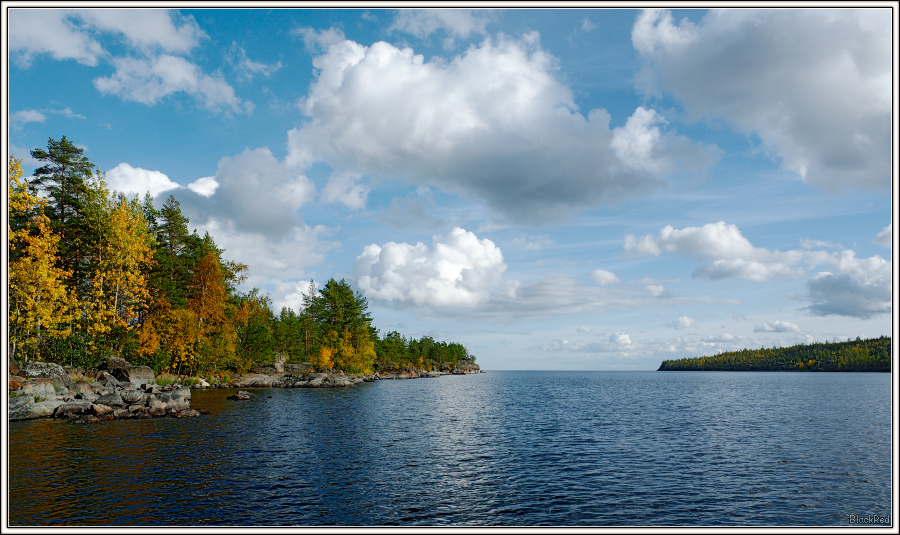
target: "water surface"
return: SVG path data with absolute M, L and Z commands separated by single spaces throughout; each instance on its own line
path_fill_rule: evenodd
M 849 526 L 850 515 L 891 515 L 891 376 L 877 373 L 633 372 L 490 372 L 485 374 L 410 380 L 387 380 L 339 389 L 253 389 L 258 396 L 248 401 L 228 401 L 229 390 L 194 391 L 192 405 L 212 412 L 199 418 L 114 421 L 82 426 L 49 419 L 9 423 L 9 526 L 79 525 L 172 526 Z

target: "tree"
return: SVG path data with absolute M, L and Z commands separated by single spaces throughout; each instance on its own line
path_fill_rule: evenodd
M 49 200 L 46 212 L 49 218 L 51 230 L 59 236 L 59 267 L 70 274 L 67 281 L 69 286 L 77 289 L 81 282 L 86 276 L 86 268 L 83 264 L 85 249 L 89 244 L 89 230 L 84 213 L 90 190 L 93 177 L 94 166 L 83 154 L 83 149 L 76 147 L 64 136 L 60 141 L 48 139 L 47 150 L 37 149 L 31 151 L 31 156 L 45 164 L 35 170 L 30 186 L 36 191 L 41 191 Z
M 145 310 L 149 304 L 149 268 L 152 261 L 153 238 L 145 221 L 142 208 L 136 200 L 128 201 L 123 194 L 112 200 L 104 194 L 91 212 L 95 220 L 91 222 L 99 238 L 93 251 L 88 288 L 82 304 L 82 321 L 91 346 L 110 348 L 114 345 L 121 345 L 125 333 L 140 323 L 139 313 Z
M 8 171 L 8 197 L 10 220 L 8 227 L 9 327 L 9 350 L 14 359 L 21 355 L 23 361 L 41 360 L 41 347 L 47 337 L 65 338 L 70 332 L 68 322 L 72 319 L 73 297 L 63 282 L 71 274 L 57 266 L 57 249 L 59 238 L 51 230 L 49 217 L 44 213 L 45 201 L 31 194 L 22 178 L 21 161 L 11 156 Z

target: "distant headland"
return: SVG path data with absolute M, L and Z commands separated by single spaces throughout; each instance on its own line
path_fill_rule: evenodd
M 883 336 L 879 338 L 852 340 L 841 342 L 802 344 L 788 347 L 765 349 L 747 349 L 722 353 L 712 356 L 704 356 L 663 361 L 657 371 L 828 371 L 851 372 L 891 372 L 891 337 Z

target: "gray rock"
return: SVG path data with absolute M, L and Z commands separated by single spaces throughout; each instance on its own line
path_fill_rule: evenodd
M 40 362 L 30 362 L 25 365 L 23 369 L 27 378 L 48 378 L 53 379 L 61 384 L 66 385 L 70 384 L 71 380 L 68 374 L 62 366 L 54 363 Z
M 17 420 L 22 420 L 36 418 L 33 414 L 34 404 L 35 406 L 33 396 L 29 395 L 20 395 L 9 398 L 8 415 L 10 421 Z
M 101 397 L 99 394 L 89 393 L 79 393 L 74 396 L 74 399 L 87 401 L 94 402 Z
M 128 404 L 142 404 L 144 401 L 144 393 L 139 390 L 125 390 L 120 393 L 121 400 Z
M 106 394 L 93 401 L 95 403 L 107 405 L 113 407 L 121 407 L 125 405 L 125 402 L 119 393 L 115 392 L 114 393 Z
M 100 417 L 114 412 L 115 410 L 114 408 L 107 405 L 101 404 L 96 404 L 96 403 L 92 405 L 91 409 L 94 415 Z
M 21 391 L 26 394 L 30 394 L 34 397 L 48 399 L 55 399 L 57 392 L 52 379 L 36 379 L 27 381 Z
M 158 409 L 165 411 L 168 407 L 167 403 L 160 400 L 156 395 L 152 395 L 148 401 L 148 405 L 151 410 Z
M 112 388 L 118 388 L 123 386 L 114 376 L 107 372 L 103 372 L 97 379 L 97 383 Z
M 190 401 L 182 397 L 171 397 L 166 403 L 166 410 L 170 411 L 178 411 L 190 408 Z
M 37 418 L 52 417 L 59 406 L 61 406 L 67 403 L 66 401 L 56 400 L 49 400 L 35 403 L 32 409 L 34 417 Z
M 256 373 L 242 377 L 236 384 L 236 386 L 245 388 L 250 387 L 269 387 L 278 379 L 272 375 Z
M 91 410 L 92 403 L 84 401 L 76 401 L 72 402 L 64 403 L 58 406 L 52 414 L 56 417 L 63 417 L 71 415 L 78 415 L 83 414 L 90 410 Z
M 144 385 L 155 384 L 155 374 L 151 368 L 146 366 L 133 366 L 128 369 L 128 373 L 131 384 L 137 387 Z
M 69 389 L 76 394 L 82 393 L 80 394 L 94 393 L 94 391 L 91 384 L 84 380 L 79 380 L 71 384 Z

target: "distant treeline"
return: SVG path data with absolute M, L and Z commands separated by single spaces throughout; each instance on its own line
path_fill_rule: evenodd
M 284 307 L 276 316 L 270 298 L 255 288 L 246 293 L 237 290 L 249 270 L 245 264 L 226 259 L 211 235 L 188 231 L 189 221 L 172 195 L 159 209 L 148 194 L 142 201 L 109 191 L 102 174 L 83 156 L 83 150 L 64 138 L 48 141 L 47 150 L 35 149 L 30 155 L 42 164 L 31 177 L 23 177 L 20 160 L 10 157 L 8 172 L 8 253 L 9 297 L 8 350 L 11 357 L 21 361 L 47 361 L 91 369 L 109 355 L 177 374 L 210 376 L 246 370 L 281 357 L 291 361 L 308 361 L 317 369 L 363 374 L 412 366 L 428 370 L 475 369 L 474 358 L 461 344 L 441 342 L 427 336 L 409 340 L 395 331 L 380 336 L 368 311 L 367 300 L 344 280 L 329 279 L 321 288 L 311 281 L 300 312 Z
M 765 349 L 747 349 L 722 353 L 717 355 L 663 361 L 658 371 L 844 371 L 853 372 L 860 371 L 891 372 L 891 338 L 883 336 L 879 338 L 853 340 L 842 342 L 803 344 L 789 347 Z

